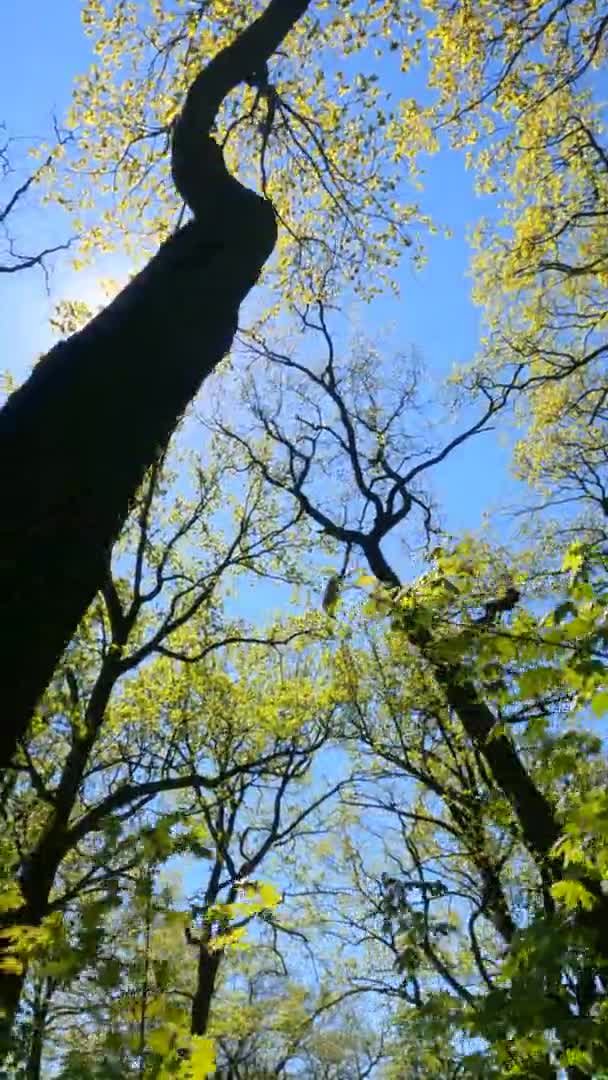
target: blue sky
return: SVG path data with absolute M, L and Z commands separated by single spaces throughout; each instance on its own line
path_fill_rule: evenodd
M 424 209 L 453 232 L 453 239 L 430 238 L 428 266 L 420 273 L 413 270 L 406 257 L 400 276 L 401 300 L 386 299 L 375 305 L 375 317 L 382 326 L 393 325 L 395 345 L 406 350 L 413 346 L 436 376 L 448 371 L 452 363 L 465 361 L 475 353 L 479 329 L 479 313 L 469 300 L 467 229 L 483 209 L 480 200 L 472 190 L 472 176 L 464 170 L 463 157 L 444 151 L 429 161 L 425 189 L 420 198 Z M 34 19 L 31 7 L 20 0 L 4 0 L 0 46 L 0 117 L 14 136 L 44 136 L 51 130 L 53 113 L 60 117 L 68 106 L 72 80 L 89 65 L 89 40 L 81 33 L 79 0 L 37 3 Z M 0 368 L 23 378 L 31 361 L 53 341 L 47 324 L 54 300 L 63 295 L 98 301 L 95 268 L 76 275 L 65 260 L 54 272 L 47 297 L 43 277 L 36 269 L 14 275 L 1 275 L 2 303 L 0 310 Z M 451 530 L 479 527 L 482 511 L 515 498 L 515 488 L 508 471 L 509 450 L 494 433 L 473 441 L 435 473 L 433 485 Z M 30 207 L 20 223 L 20 234 L 30 239 L 34 248 L 37 236 L 45 234 L 55 211 Z
M 68 105 L 73 77 L 88 65 L 89 42 L 83 35 L 80 22 L 80 0 L 46 1 L 32 6 L 19 0 L 5 0 L 2 12 L 2 33 L 0 37 L 0 120 L 6 124 L 8 134 L 20 139 L 11 149 L 11 157 L 18 167 L 15 179 L 19 181 L 32 164 L 26 155 L 26 146 L 52 134 L 53 113 L 60 117 Z M 38 353 L 52 341 L 47 320 L 52 306 L 46 295 L 44 279 L 39 271 L 35 269 L 1 277 L 0 322 L 1 370 L 9 368 L 20 377 Z M 24 238 L 23 247 L 35 250 L 38 237 L 48 229 L 46 219 L 53 211 L 36 209 L 29 200 L 26 213 L 19 221 L 19 236 Z M 66 273 L 60 270 L 50 283 L 53 294 Z M 8 194 L 13 188 L 10 179 L 1 192 Z M 63 238 L 68 231 L 62 221 Z

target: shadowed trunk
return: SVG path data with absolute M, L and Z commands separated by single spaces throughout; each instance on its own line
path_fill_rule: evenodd
M 6 955 L 11 953 L 11 938 L 6 943 L 2 938 L 2 930 L 9 928 L 18 934 L 20 927 L 39 927 L 49 911 L 49 900 L 58 867 L 65 852 L 65 831 L 59 821 L 54 819 L 34 853 L 25 859 L 19 882 L 24 902 L 19 910 L 6 912 L 0 920 L 0 961 L 6 961 Z M 21 971 L 1 970 L 0 975 L 0 1063 L 11 1048 L 13 1028 L 27 973 L 27 965 L 24 960 Z
M 7 911 L 0 918 L 0 1055 L 10 1048 L 11 1033 L 22 993 L 27 965 L 24 960 L 24 972 L 18 973 L 3 969 L 3 961 L 11 952 L 11 939 L 3 940 L 1 934 L 2 928 L 39 927 L 48 912 L 49 901 L 59 867 L 72 841 L 67 832 L 85 770 L 118 673 L 117 660 L 108 656 L 103 666 L 93 691 L 86 711 L 83 730 L 73 739 L 70 751 L 63 765 L 61 778 L 53 797 L 53 809 L 35 844 L 28 853 L 22 855 L 20 870 L 17 877 L 24 905 L 17 911 Z
M 49 980 L 38 980 L 35 986 L 33 1000 L 31 1004 L 32 1012 L 30 1044 L 26 1070 L 26 1080 L 40 1080 L 42 1073 L 42 1060 L 49 1006 L 56 984 Z
M 564 863 L 553 847 L 562 835 L 563 827 L 550 801 L 538 786 L 522 759 L 516 746 L 508 735 L 495 732 L 499 726 L 493 711 L 480 696 L 469 676 L 465 665 L 438 661 L 433 648 L 433 639 L 429 630 L 421 627 L 404 628 L 404 636 L 428 663 L 448 704 L 460 721 L 467 736 L 483 756 L 494 780 L 509 802 L 521 829 L 523 841 L 537 865 L 550 902 L 549 887 L 552 881 L 559 880 L 564 875 Z M 608 959 L 608 898 L 603 894 L 599 880 L 584 875 L 581 879 L 594 898 L 594 907 L 577 913 L 579 925 L 591 933 L 600 956 Z M 362 546 L 372 573 L 391 590 L 401 588 L 401 581 L 386 560 L 377 542 L 368 542 Z
M 199 952 L 197 975 L 197 986 L 192 1005 L 191 1024 L 191 1035 L 200 1036 L 205 1035 L 209 1020 L 211 1006 L 216 984 L 217 976 L 223 954 L 221 949 L 213 951 L 209 949 L 206 942 L 202 941 L 200 945 Z
M 224 96 L 263 65 L 307 7 L 310 0 L 271 0 L 265 12 L 212 60 L 192 84 L 173 136 L 172 167 L 176 188 L 194 211 L 195 220 L 176 232 L 112 304 L 79 332 L 50 351 L 0 413 L 0 480 L 2 496 L 0 531 L 0 595 L 2 716 L 0 766 L 7 767 L 63 651 L 103 579 L 109 548 L 125 521 L 132 498 L 148 466 L 167 443 L 186 406 L 231 346 L 241 304 L 257 279 L 277 240 L 275 217 L 271 204 L 242 186 L 226 171 L 220 149 L 208 134 Z
M 18 933 L 20 927 L 39 927 L 48 911 L 49 894 L 56 869 L 50 852 L 46 853 L 48 860 L 46 866 L 34 867 L 31 876 L 29 870 L 25 871 L 20 882 L 25 903 L 17 912 L 13 911 L 6 913 L 0 920 L 0 946 L 6 945 L 1 937 L 2 929 L 9 928 Z M 14 1023 L 24 987 L 28 966 L 24 963 L 21 970 L 3 970 L 0 976 L 0 1064 L 11 1049 Z M 5 961 L 4 946 L 0 951 L 0 957 Z M 61 858 L 57 855 L 57 864 Z
M 25 972 L 4 973 L 0 990 L 0 1066 L 4 1061 L 6 1056 L 11 1050 L 11 1041 L 13 1025 L 25 983 Z
M 2 524 L 0 528 L 0 618 L 3 632 L 1 685 L 3 689 L 1 763 L 6 766 L 64 649 L 103 580 L 109 550 L 128 513 L 129 504 L 147 468 L 170 437 L 180 416 L 204 380 L 230 348 L 237 323 L 238 309 L 273 248 L 275 237 L 274 215 L 269 205 L 250 192 L 243 193 L 240 236 L 214 237 L 195 221 L 176 233 L 118 298 L 83 330 L 54 348 L 40 363 L 28 381 L 9 400 L 0 417 Z

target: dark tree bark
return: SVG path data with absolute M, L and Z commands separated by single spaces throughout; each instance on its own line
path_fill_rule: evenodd
M 459 719 L 468 738 L 482 755 L 497 786 L 509 801 L 520 827 L 523 841 L 536 863 L 542 878 L 548 904 L 552 904 L 549 885 L 564 876 L 564 864 L 561 856 L 555 853 L 554 846 L 562 834 L 563 828 L 553 805 L 537 785 L 512 740 L 505 734 L 496 734 L 497 718 L 479 693 L 462 664 L 439 662 L 434 654 L 432 634 L 428 630 L 418 627 L 405 629 L 404 636 L 427 661 L 450 707 Z M 608 953 L 608 901 L 597 878 L 585 875 L 580 879 L 594 898 L 593 909 L 576 912 L 578 925 L 590 933 L 601 962 L 602 979 Z M 378 541 L 366 539 L 361 545 L 373 574 L 390 589 L 400 588 L 400 580 L 384 557 Z
M 204 68 L 192 85 L 174 132 L 172 163 L 175 184 L 194 212 L 194 220 L 176 232 L 114 302 L 79 332 L 50 351 L 0 412 L 0 478 L 2 497 L 0 532 L 0 683 L 3 691 L 0 767 L 8 766 L 62 653 L 103 580 L 109 549 L 124 523 L 131 500 L 147 468 L 169 440 L 185 408 L 232 344 L 240 305 L 256 281 L 276 242 L 276 224 L 272 205 L 228 175 L 220 149 L 208 133 L 224 96 L 265 62 L 305 10 L 311 0 L 271 0 L 265 12 Z
M 81 730 L 73 736 L 71 747 L 63 765 L 59 782 L 49 796 L 52 801 L 52 808 L 34 845 L 21 855 L 21 861 L 16 876 L 22 898 L 21 907 L 0 914 L 0 1063 L 11 1048 L 15 1020 L 20 1003 L 28 967 L 27 960 L 22 960 L 23 968 L 17 972 L 4 963 L 14 951 L 11 937 L 4 938 L 4 931 L 19 931 L 20 926 L 38 928 L 53 909 L 53 891 L 62 861 L 86 836 L 100 828 L 114 812 L 166 791 L 195 787 L 211 791 L 219 789 L 225 781 L 239 772 L 238 764 L 220 774 L 208 777 L 195 773 L 173 776 L 169 774 L 155 780 L 118 785 L 97 804 L 90 807 L 74 821 L 73 816 L 93 748 L 106 714 L 106 709 L 116 681 L 121 672 L 121 662 L 116 656 L 108 655 L 93 689 L 84 717 Z M 215 902 L 222 863 L 220 859 L 212 884 L 209 903 Z M 236 898 L 235 891 L 230 902 Z
M 200 945 L 197 970 L 197 986 L 193 1000 L 191 1018 L 191 1029 L 192 1035 L 201 1036 L 206 1033 L 219 969 L 223 954 L 221 950 L 211 951 L 206 942 L 202 941 Z
M 50 1003 L 57 984 L 52 979 L 46 979 L 37 982 L 34 992 L 34 998 L 32 1004 L 32 1026 L 28 1058 L 26 1066 L 26 1080 L 40 1080 L 42 1073 L 42 1058 Z
M 7 928 L 18 932 L 20 927 L 39 927 L 49 912 L 50 896 L 59 865 L 69 846 L 67 831 L 62 815 L 56 813 L 32 854 L 25 859 L 19 879 L 23 903 L 17 911 L 9 911 L 0 918 L 0 959 L 11 952 L 11 938 L 6 943 L 2 938 L 2 931 Z M 0 1063 L 10 1050 L 14 1024 L 24 987 L 28 966 L 24 963 L 21 971 L 4 970 L 0 972 Z
M 22 860 L 18 880 L 23 902 L 17 911 L 9 911 L 0 916 L 0 1059 L 10 1049 L 13 1026 L 23 990 L 27 967 L 24 962 L 22 972 L 2 969 L 2 960 L 11 950 L 11 940 L 2 940 L 2 930 L 8 928 L 17 929 L 24 926 L 39 927 L 49 912 L 49 901 L 61 861 L 74 842 L 69 833 L 69 821 L 75 805 L 85 769 L 108 703 L 117 674 L 117 662 L 110 657 L 106 662 L 93 692 L 85 718 L 84 729 L 80 737 L 75 737 L 63 767 L 61 778 L 53 797 L 53 811 L 34 847 Z

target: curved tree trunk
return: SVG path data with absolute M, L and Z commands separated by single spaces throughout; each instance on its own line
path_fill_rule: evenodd
M 230 348 L 236 327 L 239 306 L 255 281 L 275 242 L 275 219 L 270 205 L 248 191 L 243 200 L 239 234 L 212 237 L 196 220 L 175 234 L 114 302 L 80 332 L 54 348 L 39 364 L 28 381 L 9 400 L 0 416 L 0 458 L 2 502 L 0 533 L 0 592 L 2 724 L 0 764 L 7 765 L 69 639 L 104 578 L 110 547 L 126 518 L 130 502 L 146 469 L 169 439 L 179 419 L 204 380 Z
M 7 767 L 64 649 L 103 579 L 109 548 L 125 521 L 131 500 L 147 468 L 167 442 L 187 405 L 231 346 L 240 305 L 256 281 L 276 242 L 276 224 L 272 205 L 235 181 L 226 171 L 220 149 L 208 135 L 220 104 L 229 91 L 261 68 L 305 10 L 311 0 L 271 0 L 263 14 L 208 64 L 192 84 L 174 132 L 172 162 L 175 184 L 195 214 L 194 220 L 174 234 L 116 300 L 81 331 L 51 350 L 0 413 L 0 596 L 2 717 L 0 767 Z

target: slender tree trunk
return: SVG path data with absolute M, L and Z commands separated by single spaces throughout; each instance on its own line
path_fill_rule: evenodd
M 507 735 L 493 735 L 497 722 L 492 710 L 480 699 L 475 687 L 458 666 L 438 664 L 431 658 L 434 673 L 445 694 L 448 703 L 459 718 L 471 742 L 480 749 L 498 786 L 510 801 L 520 823 L 526 845 L 535 858 L 543 860 L 550 856 L 551 848 L 560 837 L 560 830 L 551 805 L 536 785 L 523 763 L 512 741 Z M 421 642 L 423 653 L 428 657 L 430 649 Z
M 0 1066 L 4 1060 L 5 1056 L 10 1052 L 12 1044 L 11 1040 L 14 1021 L 22 994 L 25 980 L 25 971 L 10 973 L 4 972 L 0 985 Z
M 139 1080 L 144 1080 L 146 1059 L 146 1031 L 149 988 L 150 957 L 152 919 L 152 872 L 148 869 L 145 885 L 146 891 L 144 938 L 144 961 L 142 977 L 140 1022 L 139 1027 L 139 1035 L 138 1056 L 139 1060 L 138 1071 Z
M 103 580 L 109 549 L 125 520 L 131 500 L 146 470 L 167 442 L 189 402 L 232 344 L 240 305 L 256 281 L 276 242 L 276 219 L 270 204 L 238 183 L 226 170 L 220 150 L 209 134 L 220 104 L 231 89 L 262 67 L 307 8 L 310 0 L 271 0 L 263 13 L 208 64 L 192 83 L 174 133 L 171 170 L 178 190 L 194 212 L 195 220 L 174 234 L 117 299 L 84 329 L 50 351 L 0 413 L 0 488 L 2 501 L 0 531 L 0 669 L 1 702 L 0 767 L 7 767 L 66 645 Z
M 0 961 L 11 955 L 11 937 L 4 941 L 1 936 L 3 928 L 18 932 L 21 927 L 39 927 L 48 911 L 49 898 L 54 879 L 63 853 L 59 843 L 59 832 L 50 829 L 47 842 L 40 845 L 34 857 L 25 859 L 19 881 L 24 901 L 19 911 L 8 911 L 0 920 Z M 21 970 L 0 970 L 0 1063 L 11 1048 L 13 1028 L 27 973 L 26 959 L 21 959 Z
M 552 805 L 537 785 L 522 760 L 512 740 L 505 734 L 494 735 L 497 722 L 492 710 L 480 698 L 476 688 L 459 666 L 438 664 L 431 656 L 430 661 L 438 683 L 444 691 L 448 703 L 460 720 L 467 735 L 483 756 L 497 785 L 510 802 L 521 829 L 523 840 L 548 884 L 561 876 L 563 866 L 553 847 L 562 835 L 562 827 Z M 595 903 L 591 911 L 582 911 L 579 916 L 580 923 L 592 932 L 601 955 L 608 958 L 608 898 L 602 893 L 599 881 L 587 877 L 584 883 L 594 897 Z M 412 643 L 417 645 L 428 660 L 429 650 L 425 644 L 412 638 Z
M 84 773 L 119 671 L 118 660 L 109 655 L 104 662 L 90 697 L 84 722 L 84 731 L 74 738 L 62 770 L 61 778 L 54 794 L 53 810 L 34 847 L 23 857 L 18 878 L 24 903 L 17 912 L 6 912 L 0 919 L 0 928 L 39 927 L 48 912 L 49 899 L 60 864 L 69 846 L 68 829 Z M 5 1052 L 10 1045 L 11 1034 L 23 987 L 27 966 L 24 959 L 24 972 L 16 973 L 2 969 L 2 955 L 11 952 L 10 937 L 5 943 L 0 936 L 0 1053 Z
M 28 1080 L 40 1080 L 41 1074 L 42 1055 L 43 1045 L 43 1030 L 39 1021 L 35 1019 L 33 1027 L 31 1043 L 26 1075 Z
M 191 1014 L 191 1035 L 201 1036 L 206 1033 L 209 1021 L 211 1006 L 216 987 L 218 973 L 223 956 L 223 949 L 213 947 L 214 932 L 211 924 L 206 919 L 201 929 L 198 950 L 197 979 Z M 217 849 L 215 861 L 205 893 L 205 907 L 208 913 L 211 906 L 217 902 L 221 872 L 224 862 L 221 851 Z M 225 816 L 224 807 L 220 804 L 216 821 L 216 830 L 222 835 L 224 842 L 229 840 L 233 833 L 235 817 L 235 810 Z M 238 888 L 233 884 L 228 892 L 227 903 L 232 904 L 236 899 Z M 222 933 L 229 929 L 229 922 L 221 920 L 218 927 Z
M 38 982 L 35 991 L 34 1001 L 32 1007 L 32 1031 L 28 1059 L 26 1069 L 26 1080 L 41 1080 L 42 1058 L 49 1003 L 52 995 L 52 985 L 47 979 L 43 982 Z
M 403 632 L 409 642 L 427 662 L 450 707 L 460 721 L 467 736 L 483 757 L 497 786 L 508 800 L 521 829 L 523 839 L 541 874 L 549 883 L 561 876 L 563 865 L 560 858 L 555 854 L 554 847 L 562 832 L 561 824 L 550 801 L 539 788 L 522 760 L 514 743 L 506 734 L 495 734 L 498 723 L 493 711 L 480 696 L 464 665 L 439 662 L 434 654 L 432 633 L 424 628 L 407 629 Z M 586 877 L 583 882 L 595 900 L 592 910 L 579 913 L 579 924 L 593 934 L 598 951 L 603 958 L 608 958 L 608 898 L 602 892 L 599 881 Z M 399 588 L 401 583 L 376 542 L 368 542 L 363 548 L 372 573 L 389 588 Z
M 201 1036 L 206 1033 L 208 1025 L 212 1001 L 222 956 L 221 950 L 211 951 L 205 941 L 201 941 L 199 952 L 197 975 L 197 986 L 193 1001 L 191 1019 L 191 1034 Z
M 0 1065 L 11 1049 L 14 1025 L 23 992 L 27 971 L 27 964 L 22 960 L 21 970 L 11 970 L 10 967 L 0 972 Z M 25 903 L 17 913 L 10 912 L 0 920 L 0 936 L 3 929 L 9 929 L 18 933 L 21 927 L 39 927 L 48 909 L 48 892 Z M 1 959 L 5 962 L 11 951 L 9 938 L 8 944 L 2 941 Z

